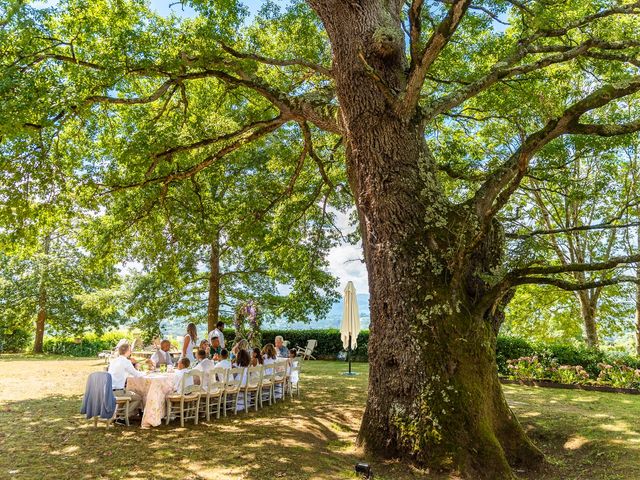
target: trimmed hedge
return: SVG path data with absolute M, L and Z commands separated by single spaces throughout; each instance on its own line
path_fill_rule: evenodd
M 273 343 L 277 335 L 283 336 L 284 340 L 289 342 L 289 348 L 300 346 L 304 348 L 310 338 L 317 340 L 317 345 L 314 351 L 314 356 L 318 359 L 336 359 L 338 354 L 343 351 L 343 347 L 339 329 L 318 329 L 300 330 L 270 329 L 268 330 L 262 330 L 262 344 Z M 358 335 L 357 342 L 357 348 L 353 351 L 353 361 L 367 361 L 367 357 L 369 331 L 363 331 Z M 225 340 L 229 347 L 235 341 L 235 332 L 232 330 L 224 330 Z
M 578 347 L 571 345 L 533 343 L 521 338 L 501 336 L 497 339 L 496 357 L 499 374 L 508 375 L 507 360 L 537 355 L 542 363 L 549 364 L 553 358 L 559 365 L 581 365 L 590 375 L 597 376 L 599 371 L 598 363 L 621 364 L 634 368 L 640 368 L 640 359 L 620 353 L 598 351 L 584 347 Z M 289 347 L 304 347 L 309 339 L 315 339 L 318 343 L 313 355 L 319 359 L 336 359 L 343 350 L 339 329 L 316 329 L 300 330 L 270 329 L 261 331 L 263 344 L 274 342 L 275 336 L 282 335 L 289 343 Z M 112 349 L 121 338 L 130 336 L 125 332 L 109 332 L 99 337 L 94 334 L 88 334 L 79 339 L 64 337 L 46 337 L 44 343 L 44 352 L 74 356 L 96 356 L 100 351 Z M 353 353 L 353 361 L 367 361 L 369 331 L 364 331 L 359 334 L 357 341 L 357 348 Z M 234 330 L 224 330 L 225 339 L 229 349 L 235 340 Z
M 120 331 L 112 331 L 99 336 L 93 333 L 86 334 L 79 338 L 65 337 L 45 337 L 43 344 L 43 352 L 47 353 L 65 355 L 77 357 L 84 357 L 97 356 L 102 350 L 112 350 L 120 339 L 129 337 L 128 333 Z
M 343 349 L 339 329 L 277 330 L 262 330 L 262 336 L 263 344 L 273 343 L 277 335 L 282 335 L 289 343 L 290 349 L 297 346 L 305 347 L 309 339 L 315 339 L 318 343 L 313 355 L 319 359 L 335 359 Z M 104 350 L 111 350 L 121 338 L 129 338 L 130 334 L 123 332 L 110 332 L 100 336 L 93 334 L 87 334 L 79 339 L 68 337 L 45 337 L 43 348 L 45 353 L 60 354 L 79 357 L 94 356 Z M 353 353 L 353 361 L 367 361 L 368 338 L 369 332 L 364 330 L 358 337 L 357 348 Z M 235 332 L 231 330 L 224 330 L 225 340 L 229 349 L 235 340 Z

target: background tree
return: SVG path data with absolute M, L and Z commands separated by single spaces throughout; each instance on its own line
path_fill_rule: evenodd
M 0 211 L 0 243 L 2 299 L 3 306 L 0 323 L 9 325 L 18 322 L 24 325 L 35 324 L 33 351 L 42 354 L 45 331 L 75 334 L 91 329 L 99 332 L 122 321 L 122 311 L 117 306 L 122 295 L 119 290 L 117 272 L 109 257 L 97 258 L 87 251 L 83 232 L 88 220 L 87 213 L 79 204 L 73 169 L 79 165 L 70 159 L 56 156 L 55 152 L 64 136 L 56 137 L 40 129 L 29 128 L 0 145 L 0 179 L 0 196 L 4 199 Z
M 531 171 L 522 186 L 520 203 L 516 199 L 512 208 L 512 230 L 528 232 L 521 235 L 515 234 L 510 236 L 531 240 L 531 250 L 537 250 L 538 257 L 555 258 L 560 264 L 604 262 L 627 253 L 625 239 L 629 230 L 635 228 L 637 222 L 627 221 L 628 214 L 638 203 L 635 164 L 626 161 L 624 153 L 613 145 L 588 143 L 579 138 L 577 142 L 565 142 L 548 151 L 544 171 Z M 599 331 L 609 337 L 627 330 L 629 326 L 618 320 L 631 317 L 628 312 L 629 303 L 620 301 L 620 297 L 625 296 L 624 285 L 598 286 L 573 292 L 579 306 L 578 314 L 582 319 L 586 342 L 589 347 L 598 348 L 600 339 Z M 567 278 L 582 284 L 593 282 L 609 282 L 613 274 L 606 270 L 592 273 L 583 271 L 571 272 Z M 560 304 L 566 297 L 559 293 L 551 293 L 557 297 L 553 304 Z M 535 289 L 528 292 L 549 293 L 548 289 Z
M 359 217 L 371 296 L 370 372 L 369 393 L 359 439 L 368 450 L 385 455 L 398 455 L 432 467 L 456 469 L 473 478 L 513 478 L 510 465 L 539 466 L 542 455 L 528 439 L 504 400 L 495 365 L 495 339 L 514 288 L 526 284 L 548 284 L 573 291 L 636 279 L 628 276 L 582 283 L 565 278 L 571 272 L 612 270 L 639 261 L 637 254 L 597 262 L 552 263 L 529 252 L 525 241 L 509 245 L 509 251 L 523 254 L 506 256 L 502 213 L 531 167 L 544 168 L 545 152 L 572 135 L 609 137 L 636 133 L 640 122 L 632 113 L 623 119 L 620 100 L 637 102 L 640 80 L 637 69 L 639 3 L 606 4 L 572 1 L 551 5 L 546 2 L 435 2 L 311 0 L 280 10 L 270 2 L 250 26 L 243 27 L 243 8 L 234 1 L 190 2 L 200 15 L 192 20 L 160 19 L 135 2 L 110 3 L 70 1 L 51 14 L 22 9 L 3 23 L 3 94 L 13 94 L 1 111 L 13 129 L 69 129 L 68 120 L 79 119 L 84 130 L 94 123 L 119 123 L 118 113 L 125 107 L 164 115 L 162 104 L 178 93 L 187 104 L 194 91 L 220 87 L 239 96 L 227 99 L 242 126 L 218 136 L 189 123 L 195 138 L 163 137 L 161 131 L 145 130 L 142 122 L 123 140 L 135 154 L 127 164 L 128 188 L 155 187 L 158 196 L 177 182 L 189 179 L 251 143 L 257 145 L 298 124 L 310 156 L 316 139 L 342 137 L 347 175 Z M 167 150 L 169 140 L 181 152 L 168 162 L 156 163 L 153 154 Z M 100 157 L 102 162 L 119 158 L 118 149 Z M 20 103 L 39 104 L 15 114 Z M 46 93 L 38 88 L 40 80 L 53 86 Z M 322 158 L 318 155 L 318 175 L 324 179 Z

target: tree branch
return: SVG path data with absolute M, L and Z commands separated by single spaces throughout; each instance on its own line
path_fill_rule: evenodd
M 586 290 L 624 283 L 640 283 L 640 280 L 634 277 L 629 276 L 613 277 L 615 278 L 586 282 L 582 283 L 572 282 L 551 277 L 537 277 L 522 277 L 513 282 L 512 286 L 528 284 L 552 285 L 567 291 L 575 291 Z
M 612 101 L 640 91 L 640 76 L 636 76 L 625 83 L 617 85 L 608 85 L 601 87 L 566 109 L 562 116 L 548 121 L 544 128 L 526 138 L 518 149 L 477 191 L 472 200 L 480 217 L 486 220 L 492 218 L 506 203 L 520 183 L 528 167 L 529 162 L 533 155 L 552 140 L 563 134 L 572 133 L 571 129 L 581 130 L 577 123 L 580 117 L 587 112 L 605 105 Z M 623 128 L 623 133 L 627 133 L 628 128 Z M 640 129 L 640 122 L 636 126 Z
M 640 130 L 640 119 L 624 124 L 583 124 L 577 123 L 570 126 L 567 132 L 573 134 L 594 135 L 606 137 L 635 133 Z
M 324 164 L 320 158 L 319 158 L 314 149 L 310 130 L 308 126 L 304 121 L 300 124 L 303 134 L 304 141 L 308 148 L 309 155 L 314 161 L 317 165 L 321 176 L 325 183 L 330 187 L 334 188 L 334 184 L 329 178 L 324 167 Z
M 608 261 L 588 263 L 573 263 L 560 265 L 527 267 L 513 270 L 507 276 L 513 278 L 530 275 L 539 275 L 554 274 L 574 272 L 590 272 L 606 270 L 610 270 L 615 268 L 633 263 L 640 262 L 640 254 L 634 254 L 636 255 L 611 257 Z
M 422 28 L 421 16 L 424 0 L 413 0 L 411 3 L 408 14 L 410 27 L 409 31 L 411 63 L 410 64 L 410 70 L 415 69 L 420 53 L 420 40 Z
M 447 15 L 432 34 L 418 58 L 412 59 L 413 68 L 410 69 L 407 82 L 403 96 L 398 107 L 398 112 L 401 116 L 408 117 L 412 116 L 418 104 L 420 93 L 428 71 L 450 40 L 458 27 L 472 0 L 453 0 Z
M 332 77 L 332 71 L 328 68 L 314 63 L 299 59 L 285 60 L 266 57 L 260 55 L 240 52 L 222 42 L 219 42 L 223 50 L 236 58 L 253 60 L 260 63 L 276 66 L 301 66 L 312 70 L 327 77 Z
M 246 132 L 233 142 L 222 148 L 213 154 L 208 156 L 198 163 L 184 170 L 179 171 L 166 175 L 146 179 L 142 181 L 126 185 L 101 185 L 109 188 L 108 194 L 121 190 L 140 187 L 156 183 L 161 183 L 165 186 L 173 182 L 192 177 L 228 154 L 255 140 L 259 139 L 276 130 L 287 121 L 282 117 L 277 117 L 251 133 Z
M 609 223 L 603 223 L 592 225 L 585 225 L 573 227 L 542 230 L 535 230 L 524 234 L 510 233 L 506 233 L 506 238 L 519 239 L 525 239 L 540 235 L 554 235 L 560 233 L 567 233 L 581 231 L 615 229 L 619 229 L 640 226 L 640 222 L 633 222 L 620 225 Z

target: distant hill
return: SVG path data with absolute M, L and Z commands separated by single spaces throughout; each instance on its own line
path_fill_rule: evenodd
M 309 323 L 301 322 L 290 323 L 284 320 L 281 321 L 271 322 L 262 326 L 266 329 L 275 328 L 298 329 L 296 330 L 309 329 L 340 328 L 342 317 L 343 303 L 341 299 L 332 306 L 325 319 L 312 319 Z M 368 329 L 370 320 L 369 307 L 369 293 L 365 294 L 357 294 L 358 303 L 362 329 Z M 168 335 L 172 336 L 179 335 L 183 335 L 185 326 L 181 321 L 162 321 L 161 328 L 163 335 Z M 203 327 L 199 327 L 199 333 L 202 328 Z
M 340 328 L 343 310 L 343 303 L 341 298 L 338 302 L 334 303 L 327 315 L 325 319 L 314 319 L 308 323 L 300 322 L 289 323 L 285 321 L 277 321 L 273 324 L 265 325 L 265 328 L 273 327 L 278 328 L 301 329 L 313 329 L 336 328 Z M 369 303 L 369 293 L 365 294 L 357 294 L 361 325 L 361 329 L 368 329 L 370 320 Z

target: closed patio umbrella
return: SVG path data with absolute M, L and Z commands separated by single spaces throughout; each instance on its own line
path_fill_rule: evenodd
M 349 369 L 348 375 L 352 375 L 351 366 L 351 350 L 357 347 L 357 337 L 360 331 L 360 321 L 355 286 L 354 288 L 353 282 L 349 281 L 344 291 L 343 306 L 343 315 L 341 325 L 341 337 L 344 348 L 348 351 Z

